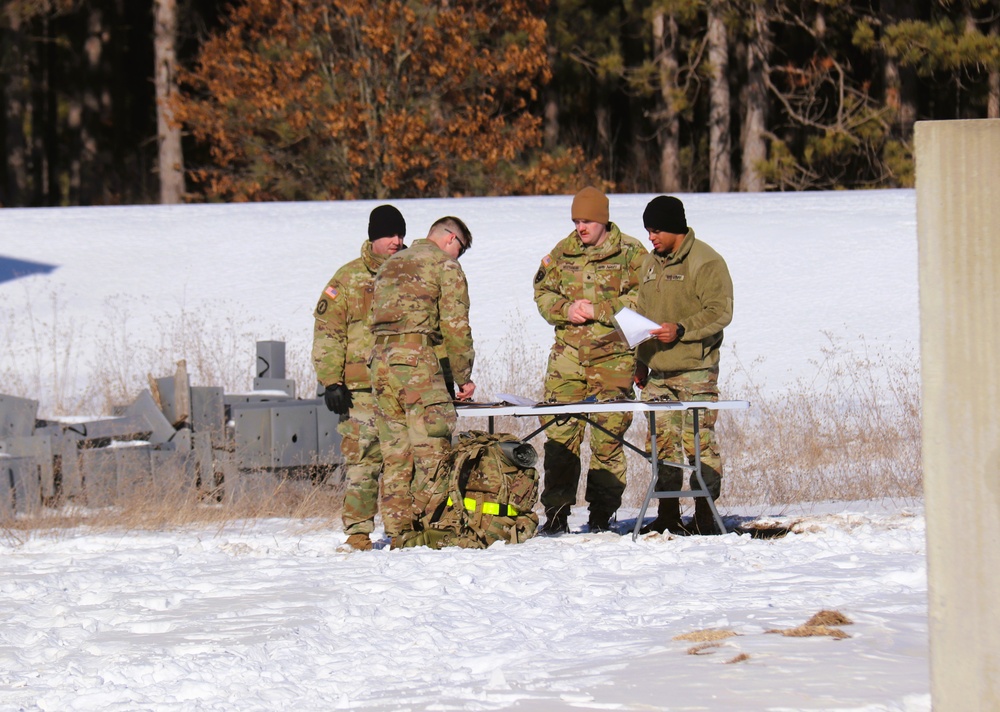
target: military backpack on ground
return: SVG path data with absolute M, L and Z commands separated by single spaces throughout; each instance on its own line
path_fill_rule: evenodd
M 440 463 L 430 482 L 415 482 L 414 495 L 417 512 L 423 512 L 418 523 L 423 530 L 404 534 L 402 546 L 485 548 L 497 541 L 519 543 L 533 537 L 538 525 L 538 517 L 532 510 L 538 500 L 538 475 L 534 465 L 538 455 L 532 446 L 509 434 L 491 434 L 479 431 L 459 433 L 451 453 Z

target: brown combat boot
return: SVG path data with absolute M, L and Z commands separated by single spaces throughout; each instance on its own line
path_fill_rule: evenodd
M 352 534 L 347 537 L 347 544 L 357 551 L 365 551 L 372 550 L 373 546 L 368 534 L 362 533 L 355 533 L 357 534 Z

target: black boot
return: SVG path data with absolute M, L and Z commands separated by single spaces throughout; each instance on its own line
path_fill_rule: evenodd
M 602 532 L 611 531 L 610 519 L 610 515 L 597 511 L 591 510 L 588 521 L 588 528 L 589 532 Z
M 681 524 L 679 499 L 674 498 L 659 500 L 657 517 L 649 524 L 640 529 L 640 534 L 645 534 L 653 532 L 662 533 L 666 531 L 679 535 L 684 535 L 688 533 Z
M 658 504 L 658 514 L 654 521 L 640 530 L 640 534 L 655 532 L 662 533 L 666 531 L 682 535 L 688 533 L 682 528 L 680 514 L 680 503 L 678 498 L 660 498 Z M 683 471 L 679 468 L 661 465 L 658 470 L 657 491 L 663 492 L 680 490 L 683 482 Z
M 557 536 L 569 532 L 568 520 L 569 506 L 557 509 L 546 509 L 546 521 L 537 531 L 538 536 Z
M 705 535 L 719 535 L 724 533 L 719 528 L 707 499 L 703 497 L 699 497 L 695 499 L 695 515 L 688 527 L 694 534 Z

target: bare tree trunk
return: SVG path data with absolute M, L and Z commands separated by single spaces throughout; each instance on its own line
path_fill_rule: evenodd
M 557 147 L 559 135 L 559 108 L 557 95 L 555 91 L 547 89 L 544 110 L 544 146 L 545 150 L 551 152 Z
M 3 88 L 4 104 L 4 122 L 3 151 L 6 157 L 6 171 L 3 182 L 4 196 L 0 203 L 9 206 L 24 206 L 28 191 L 28 174 L 26 142 L 23 127 L 25 110 L 29 100 L 26 94 L 26 71 L 21 18 L 13 6 L 7 6 L 5 19 L 8 29 L 3 29 L 3 41 L 0 49 L 10 62 L 7 82 Z
M 660 142 L 660 190 L 667 193 L 678 192 L 681 188 L 680 172 L 679 117 L 675 102 L 676 82 L 679 68 L 676 53 L 677 26 L 674 17 L 668 15 L 661 9 L 656 9 L 652 18 L 655 60 L 659 71 L 659 77 L 662 106 L 659 112 L 658 131 Z
M 91 8 L 86 17 L 83 32 L 83 52 L 84 62 L 67 107 L 66 127 L 71 148 L 68 157 L 68 203 L 75 205 L 92 205 L 101 202 L 105 195 L 103 181 L 104 175 L 101 169 L 99 158 L 98 133 L 105 117 L 103 103 L 110 102 L 102 66 L 106 61 L 106 35 L 105 18 L 100 8 Z
M 729 192 L 732 188 L 731 162 L 732 158 L 732 150 L 730 136 L 730 94 L 728 74 L 729 54 L 728 38 L 722 12 L 724 5 L 718 0 L 713 0 L 710 4 L 707 18 L 709 47 L 708 52 L 710 71 L 709 150 L 710 192 Z
M 978 109 L 970 105 L 968 98 L 962 95 L 966 93 L 962 90 L 961 81 L 959 78 L 956 84 L 956 102 L 959 107 L 959 113 L 957 118 L 966 119 L 972 119 L 981 118 Z M 961 5 L 961 20 L 965 35 L 970 36 L 975 36 L 980 34 L 976 20 L 973 14 L 970 0 L 962 0 Z M 966 101 L 961 101 L 964 97 Z
M 995 66 L 989 70 L 988 81 L 987 118 L 995 119 L 1000 117 L 1000 70 Z M 989 36 L 995 40 L 1000 34 L 1000 18 L 992 22 L 989 31 Z
M 917 114 L 916 100 L 917 84 L 916 75 L 913 69 L 900 66 L 896 58 L 884 55 L 882 69 L 885 95 L 883 99 L 884 104 L 892 113 L 894 131 L 903 141 L 908 141 L 912 136 Z M 914 11 L 910 2 L 893 0 L 881 0 L 881 24 L 886 27 L 897 22 L 914 18 Z
M 758 165 L 767 159 L 767 148 L 765 136 L 766 126 L 767 91 L 765 80 L 766 63 L 768 55 L 770 42 L 766 7 L 764 2 L 752 2 L 751 7 L 753 25 L 747 48 L 747 83 L 745 89 L 744 112 L 742 130 L 742 152 L 740 190 L 747 192 L 763 191 L 766 186 Z
M 37 50 L 37 68 L 32 74 L 30 103 L 26 108 L 32 119 L 30 152 L 31 156 L 29 161 L 33 194 L 31 200 L 33 206 L 59 206 L 58 186 L 55 177 L 56 164 L 58 160 L 58 118 L 52 88 L 52 74 L 55 61 L 55 43 L 50 41 L 50 23 L 48 17 L 40 17 L 37 24 L 38 36 L 46 39 Z
M 913 127 L 917 117 L 916 100 L 916 85 L 914 72 L 910 69 L 900 66 L 896 59 L 885 56 L 883 68 L 883 77 L 885 88 L 884 104 L 892 112 L 893 124 L 898 135 L 904 140 L 909 140 L 913 133 Z
M 180 126 L 174 122 L 170 103 L 175 93 L 177 14 L 176 0 L 154 0 L 154 54 L 155 68 L 154 75 L 156 94 L 159 157 L 160 200 L 162 204 L 176 204 L 182 201 L 184 193 L 184 170 Z
M 611 113 L 606 101 L 602 100 L 595 108 L 595 126 L 597 134 L 598 149 L 605 164 L 606 169 L 613 170 L 613 151 L 611 135 Z M 604 96 L 603 92 L 599 92 L 599 96 Z
M 548 152 L 554 151 L 558 144 L 559 134 L 559 112 L 558 93 L 551 81 L 547 86 L 545 92 L 544 115 L 543 143 L 544 149 Z M 555 67 L 557 60 L 557 49 L 555 45 L 550 43 L 547 48 L 548 59 L 550 67 Z

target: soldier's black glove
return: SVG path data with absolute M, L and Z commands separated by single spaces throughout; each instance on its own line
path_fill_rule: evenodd
M 324 394 L 324 400 L 328 410 L 342 416 L 347 416 L 352 405 L 352 400 L 350 392 L 344 384 L 334 384 L 326 387 Z

